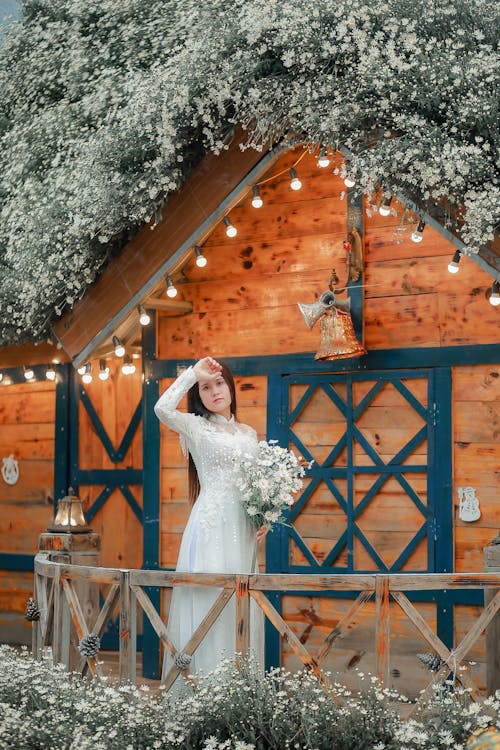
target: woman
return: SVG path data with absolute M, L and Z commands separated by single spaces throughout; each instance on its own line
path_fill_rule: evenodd
M 210 357 L 206 357 L 184 371 L 162 395 L 155 406 L 155 412 L 160 421 L 179 433 L 183 450 L 189 450 L 189 476 L 190 498 L 194 504 L 182 538 L 176 571 L 181 572 L 247 574 L 258 572 L 258 565 L 254 563 L 256 543 L 264 538 L 267 530 L 262 528 L 255 532 L 247 517 L 241 502 L 241 492 L 237 487 L 241 457 L 255 456 L 257 451 L 257 436 L 252 428 L 236 421 L 236 398 L 234 380 L 227 366 Z M 178 587 L 173 590 L 168 623 L 168 633 L 179 653 L 203 619 L 221 591 L 207 587 Z M 211 671 L 225 657 L 233 657 L 235 650 L 235 603 L 233 597 L 196 650 L 189 667 L 191 673 Z M 252 601 L 251 612 L 251 649 L 259 660 L 263 661 L 263 615 Z M 188 392 L 188 413 L 177 411 L 177 405 Z M 173 664 L 172 658 L 166 652 L 163 669 L 164 676 Z

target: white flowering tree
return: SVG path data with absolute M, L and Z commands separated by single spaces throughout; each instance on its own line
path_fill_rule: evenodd
M 358 177 L 357 188 L 368 194 L 379 184 L 388 193 L 402 194 L 423 210 L 438 204 L 452 229 L 459 231 L 471 254 L 492 238 L 499 211 L 498 153 L 499 59 L 496 50 L 499 9 L 496 0 L 282 0 L 209 0 L 104 0 L 98 3 L 76 0 L 26 0 L 22 5 L 23 20 L 6 28 L 0 47 L 0 344 L 45 338 L 55 317 L 82 295 L 110 257 L 118 252 L 139 227 L 160 211 L 169 193 L 177 189 L 207 148 L 218 151 L 233 126 L 246 127 L 245 145 L 260 149 L 283 138 L 348 148 L 352 155 L 348 170 Z

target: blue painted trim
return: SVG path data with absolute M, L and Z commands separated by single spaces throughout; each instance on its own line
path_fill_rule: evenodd
M 91 505 L 85 513 L 87 523 L 91 522 L 95 516 L 103 506 L 115 488 L 109 485 L 104 487 L 98 496 Z
M 108 456 L 113 463 L 119 463 L 123 461 L 140 423 L 142 414 L 142 405 L 140 401 L 137 406 L 127 428 L 118 448 L 115 450 L 112 442 L 84 386 L 79 383 L 79 397 L 87 413 L 96 433 L 100 440 Z
M 69 437 L 70 425 L 69 420 L 70 398 L 70 364 L 58 366 L 56 374 L 55 432 L 54 445 L 54 518 L 57 511 L 58 501 L 67 495 L 69 483 Z
M 135 498 L 127 485 L 120 485 L 119 490 L 120 488 L 121 493 L 127 502 L 137 519 L 141 525 L 143 522 L 143 514 L 142 509 L 137 502 Z
M 437 542 L 436 547 L 436 572 L 453 572 L 454 561 L 453 554 L 453 506 L 452 473 L 452 377 L 450 368 L 437 368 L 434 372 L 434 390 L 429 396 L 436 405 L 435 414 L 435 430 L 430 432 L 430 442 L 436 441 L 431 453 L 429 449 L 429 456 L 435 456 L 434 470 L 435 474 L 435 480 L 430 488 L 431 496 L 430 503 L 434 509 Z M 449 544 L 443 544 L 442 540 L 448 540 Z
M 142 426 L 143 472 L 143 568 L 156 570 L 159 566 L 160 534 L 160 424 L 154 412 L 154 406 L 159 397 L 159 386 L 158 379 L 151 376 L 151 369 L 156 360 L 156 345 L 157 317 L 155 311 L 148 311 L 151 318 L 150 324 L 142 329 L 143 372 L 144 376 L 142 391 Z M 148 618 L 143 616 L 143 676 L 156 680 L 160 674 L 160 651 L 159 640 Z M 146 591 L 157 611 L 161 612 L 161 595 L 159 587 L 148 587 Z
M 13 571 L 21 571 L 34 572 L 34 555 L 13 553 L 0 553 L 0 570 Z
M 77 485 L 110 485 L 115 488 L 121 484 L 127 484 L 138 485 L 142 484 L 142 469 L 137 469 L 127 468 L 125 469 L 79 469 L 74 472 L 74 476 Z
M 267 415 L 266 434 L 267 440 L 277 440 L 283 445 L 284 424 L 288 414 L 288 402 L 283 404 L 282 378 L 276 374 L 269 374 L 267 381 Z M 266 573 L 280 573 L 287 569 L 283 559 L 284 547 L 288 553 L 288 545 L 284 537 L 284 528 L 280 525 L 269 534 L 266 541 Z M 280 635 L 266 617 L 265 622 L 265 666 L 268 670 L 274 666 L 280 666 L 281 662 Z M 278 612 L 281 612 L 281 606 L 282 596 L 281 592 L 270 592 L 266 594 L 269 600 Z
M 117 462 L 123 461 L 129 449 L 133 439 L 141 422 L 142 416 L 142 397 L 137 406 L 116 452 Z
M 500 365 L 500 344 L 389 349 L 371 351 L 359 358 L 325 362 L 315 361 L 313 352 L 291 354 L 235 357 L 226 357 L 225 361 L 235 375 L 276 374 L 287 374 L 299 372 L 314 374 L 336 372 L 362 372 L 374 370 L 403 370 L 407 368 L 421 368 L 483 364 Z M 195 359 L 182 359 L 178 360 L 156 360 L 148 364 L 148 376 L 157 379 L 167 377 L 175 377 L 177 373 L 177 366 L 188 366 L 195 363 Z
M 91 400 L 83 384 L 78 383 L 78 393 L 80 402 L 82 403 L 85 409 L 93 427 L 98 437 L 108 456 L 112 462 L 117 463 L 116 452 L 113 445 Z

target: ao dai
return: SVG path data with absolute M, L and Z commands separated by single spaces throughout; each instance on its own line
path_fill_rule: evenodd
M 200 492 L 191 512 L 182 538 L 176 570 L 180 572 L 246 574 L 259 572 L 257 563 L 252 567 L 256 546 L 256 533 L 249 520 L 243 507 L 239 485 L 241 458 L 255 457 L 257 453 L 257 435 L 251 427 L 236 422 L 233 415 L 229 420 L 219 414 L 211 414 L 209 418 L 179 411 L 177 407 L 181 399 L 197 381 L 193 368 L 187 368 L 162 395 L 155 406 L 155 413 L 161 421 L 180 434 L 182 446 L 189 450 L 196 466 L 200 483 Z M 169 636 L 180 652 L 211 607 L 221 590 L 207 587 L 179 587 L 173 590 L 167 629 Z M 207 672 L 215 668 L 223 658 L 233 657 L 235 650 L 235 602 L 233 596 L 194 653 L 189 672 Z M 251 649 L 259 660 L 263 661 L 263 616 L 252 600 L 251 605 Z M 170 668 L 172 661 L 167 652 L 165 659 L 163 674 Z

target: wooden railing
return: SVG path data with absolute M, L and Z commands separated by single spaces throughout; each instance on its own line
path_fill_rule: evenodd
M 384 682 L 388 682 L 390 671 L 390 599 L 397 604 L 443 663 L 423 693 L 429 692 L 435 682 L 453 672 L 456 678 L 469 689 L 476 700 L 483 699 L 466 669 L 459 669 L 473 646 L 500 608 L 500 573 L 440 574 L 339 574 L 269 575 L 186 574 L 162 571 L 127 570 L 64 564 L 51 561 L 48 553 L 39 553 L 35 559 L 35 595 L 41 611 L 41 618 L 33 627 L 33 653 L 39 656 L 51 644 L 54 662 L 69 663 L 69 617 L 72 621 L 79 640 L 90 633 L 101 636 L 114 610 L 119 606 L 119 676 L 121 682 L 135 682 L 136 668 L 136 612 L 138 603 L 165 647 L 174 659 L 179 653 L 179 645 L 170 641 L 165 624 L 145 591 L 145 587 L 202 586 L 212 587 L 221 590 L 206 616 L 181 652 L 191 657 L 230 599 L 236 597 L 236 653 L 248 654 L 250 638 L 250 600 L 254 601 L 307 669 L 315 673 L 326 685 L 326 680 L 321 665 L 339 637 L 355 626 L 358 615 L 370 599 L 375 599 L 376 611 L 374 642 L 377 675 Z M 264 594 L 275 591 L 299 594 L 303 592 L 333 591 L 357 592 L 357 597 L 314 654 L 310 653 Z M 451 651 L 435 633 L 405 594 L 414 591 L 481 589 L 498 589 L 461 641 Z M 75 587 L 81 581 L 110 586 L 107 595 L 92 628 L 87 625 Z M 101 665 L 96 658 L 81 658 L 76 670 L 83 672 L 87 667 L 95 675 L 101 674 Z M 162 679 L 167 691 L 180 674 L 187 680 L 186 671 L 175 664 Z

